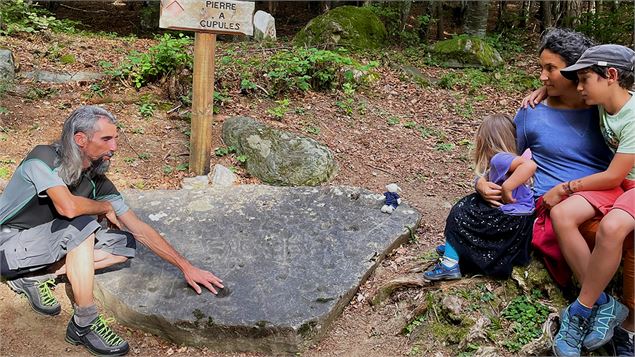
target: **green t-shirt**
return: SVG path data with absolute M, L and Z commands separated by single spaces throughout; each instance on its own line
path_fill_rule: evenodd
M 614 115 L 607 114 L 602 106 L 598 106 L 599 110 L 601 125 L 601 131 L 610 149 L 616 153 L 635 154 L 635 93 L 629 92 L 632 96 L 625 105 Z M 628 174 L 626 178 L 631 180 L 635 180 L 635 165 Z

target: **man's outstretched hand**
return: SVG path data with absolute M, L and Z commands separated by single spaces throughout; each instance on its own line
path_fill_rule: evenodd
M 184 277 L 189 285 L 195 290 L 197 294 L 201 294 L 202 290 L 199 284 L 202 285 L 214 294 L 216 294 L 219 292 L 215 288 L 224 288 L 224 286 L 221 279 L 220 279 L 210 272 L 200 269 L 194 266 L 190 266 L 189 268 L 183 270 Z

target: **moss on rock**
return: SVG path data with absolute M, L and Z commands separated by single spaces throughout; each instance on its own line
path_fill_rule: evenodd
M 554 307 L 561 308 L 567 305 L 567 303 L 561 291 L 553 281 L 543 263 L 538 259 L 535 256 L 527 267 L 515 267 L 512 273 L 512 279 L 515 281 L 525 294 L 530 294 L 532 290 L 538 289 L 545 293 L 548 298 Z
M 434 44 L 431 48 L 433 56 L 441 65 L 449 67 L 481 67 L 491 69 L 503 65 L 503 59 L 497 50 L 480 38 L 467 36 L 457 36 L 449 40 L 441 41 Z
M 313 19 L 295 36 L 294 41 L 297 45 L 314 47 L 315 46 L 335 47 L 340 46 L 355 49 L 372 49 L 381 47 L 387 35 L 384 25 L 376 15 L 369 8 L 350 6 L 340 6 L 328 12 Z

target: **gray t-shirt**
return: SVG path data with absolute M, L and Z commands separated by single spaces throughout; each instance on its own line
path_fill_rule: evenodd
M 51 145 L 39 145 L 34 148 L 17 168 L 8 184 L 0 197 L 0 225 L 21 229 L 28 229 L 51 221 L 56 218 L 63 218 L 55 209 L 52 200 L 46 195 L 46 190 L 52 187 L 66 185 L 58 174 L 58 154 Z M 72 187 L 68 187 L 72 194 L 96 200 L 105 200 L 110 201 L 118 217 L 129 209 L 122 197 L 110 180 L 105 175 L 96 175 L 92 178 L 84 174 L 78 184 Z

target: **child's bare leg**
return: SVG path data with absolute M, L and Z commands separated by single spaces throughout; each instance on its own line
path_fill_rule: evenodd
M 635 219 L 629 214 L 624 211 L 617 209 L 613 209 L 601 221 L 597 234 L 595 242 L 595 246 L 589 261 L 589 268 L 585 275 L 579 297 L 579 301 L 586 306 L 592 306 L 606 287 L 619 267 L 622 255 L 622 249 L 623 243 L 627 235 L 632 231 L 635 224 Z
M 582 197 L 573 195 L 551 209 L 550 215 L 554 229 L 557 235 L 560 249 L 567 262 L 571 268 L 578 281 L 583 282 L 591 254 L 590 250 L 579 230 L 579 226 L 586 221 L 594 217 L 596 213 L 595 210 L 588 201 Z

